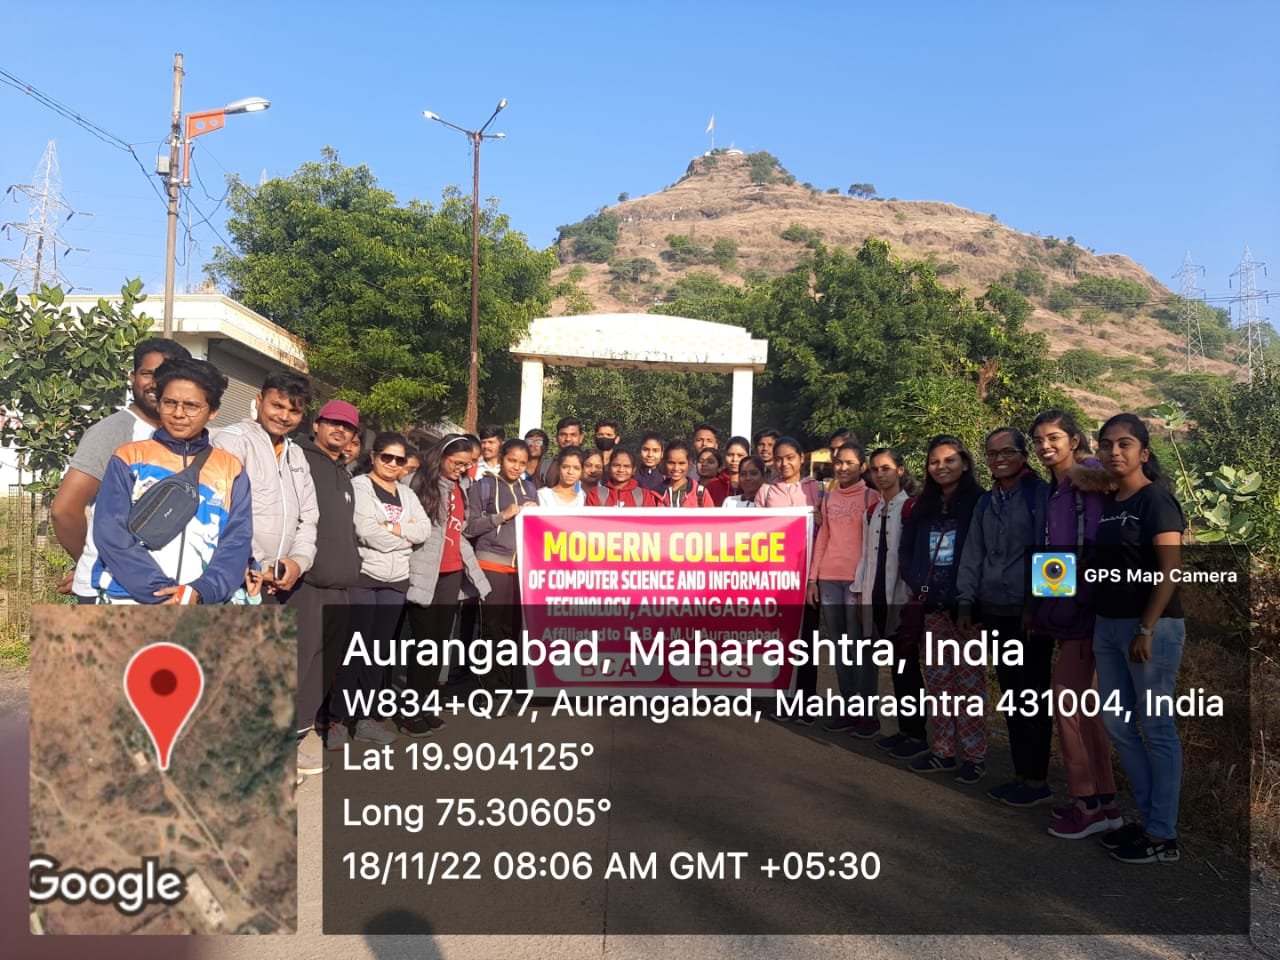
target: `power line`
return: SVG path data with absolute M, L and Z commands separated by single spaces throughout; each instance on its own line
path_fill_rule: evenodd
M 103 143 L 127 153 L 135 162 L 147 181 L 152 190 L 163 203 L 167 202 L 155 183 L 151 174 L 136 154 L 135 145 L 112 133 L 68 106 L 4 69 L 0 67 L 0 84 L 8 86 L 30 97 L 40 104 L 84 129 Z M 149 144 L 155 141 L 144 141 Z

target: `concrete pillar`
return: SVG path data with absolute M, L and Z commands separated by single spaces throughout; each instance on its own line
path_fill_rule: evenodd
M 522 363 L 521 382 L 521 395 L 519 411 L 519 429 L 521 438 L 531 429 L 540 428 L 542 424 L 544 377 L 544 363 L 539 360 L 524 359 Z
M 752 424 L 753 370 L 749 368 L 734 368 L 732 375 L 731 435 L 743 436 L 750 440 Z

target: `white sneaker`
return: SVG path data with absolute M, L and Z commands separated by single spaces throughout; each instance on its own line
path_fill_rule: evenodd
M 325 739 L 325 749 L 329 751 L 342 751 L 351 740 L 350 732 L 345 722 L 331 722 L 328 726 Z
M 296 768 L 298 777 L 318 775 L 328 768 L 328 763 L 324 760 L 321 752 L 315 748 L 318 743 L 318 738 L 309 733 L 306 738 L 298 742 L 296 754 Z
M 390 744 L 397 740 L 397 735 L 387 729 L 381 724 L 371 718 L 363 718 L 357 722 L 354 734 L 355 739 L 381 744 Z

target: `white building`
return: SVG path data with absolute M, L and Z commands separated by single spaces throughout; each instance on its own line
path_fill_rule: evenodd
M 221 294 L 176 294 L 172 337 L 187 348 L 194 357 L 214 363 L 230 381 L 217 422 L 228 424 L 253 414 L 252 402 L 268 372 L 285 368 L 307 373 L 303 341 L 241 304 Z M 19 478 L 16 451 L 0 447 L 0 491 L 8 485 L 32 480 L 29 473 Z M 137 308 L 139 313 L 154 314 L 152 335 L 160 336 L 162 328 L 162 300 L 150 298 Z M 100 299 L 98 295 L 70 295 L 65 298 L 67 308 L 92 308 Z M 121 369 L 120 378 L 123 389 L 129 371 Z M 118 301 L 119 296 L 107 296 L 107 301 Z

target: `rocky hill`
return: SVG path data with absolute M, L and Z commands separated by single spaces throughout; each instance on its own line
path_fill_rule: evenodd
M 1119 254 L 1097 254 L 1068 240 L 1024 234 L 999 223 L 995 217 L 947 204 L 849 196 L 801 185 L 768 155 L 722 151 L 694 159 L 678 182 L 652 195 L 625 199 L 562 231 L 559 242 L 562 265 L 554 275 L 560 294 L 551 313 L 641 311 L 664 299 L 680 276 L 694 270 L 715 271 L 723 281 L 741 285 L 755 272 L 772 275 L 790 270 L 814 241 L 855 250 L 870 235 L 888 240 L 899 257 L 932 261 L 941 282 L 976 296 L 1001 276 L 1014 280 L 1036 307 L 1030 326 L 1048 335 L 1055 358 L 1069 351 L 1063 384 L 1088 413 L 1100 414 L 1153 402 L 1161 393 L 1161 382 L 1187 366 L 1171 292 L 1134 260 Z M 607 234 L 616 222 L 616 242 L 582 242 L 581 236 L 598 226 Z M 1222 359 L 1209 359 L 1205 372 L 1229 375 L 1233 368 Z

